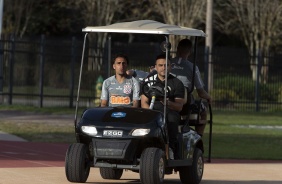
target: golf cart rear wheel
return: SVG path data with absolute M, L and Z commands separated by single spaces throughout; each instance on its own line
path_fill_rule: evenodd
M 68 180 L 68 181 L 73 182 L 78 182 L 82 183 L 86 182 L 87 179 L 89 175 L 90 168 L 89 159 L 87 153 L 87 149 L 85 145 L 80 143 L 74 143 L 70 145 L 66 153 L 65 162 L 65 173 Z
M 203 174 L 204 166 L 203 154 L 201 150 L 199 148 L 195 148 L 192 166 L 181 167 L 179 170 L 179 173 L 181 181 L 184 184 L 198 184 L 201 182 Z
M 140 165 L 140 179 L 142 184 L 159 184 L 163 183 L 164 178 L 165 166 L 165 160 L 164 153 L 161 149 L 157 148 L 146 148 L 143 152 L 141 156 Z
M 123 169 L 119 169 L 107 168 L 100 168 L 100 174 L 103 179 L 120 179 L 123 173 Z

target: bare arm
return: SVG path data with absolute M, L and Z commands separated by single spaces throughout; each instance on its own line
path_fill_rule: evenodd
M 101 100 L 101 105 L 99 106 L 104 107 L 108 106 L 107 105 L 107 102 L 109 101 L 106 100 Z
M 101 96 L 100 100 L 101 98 L 101 102 L 100 106 L 103 107 L 109 106 L 108 105 L 108 101 L 109 99 L 108 94 L 108 90 L 106 82 L 107 83 L 106 81 L 109 79 L 107 79 L 103 82 Z
M 143 108 L 147 108 L 148 110 L 149 106 L 149 100 L 145 95 L 141 95 L 141 107 Z
M 140 104 L 140 100 L 133 100 L 133 106 L 132 107 L 138 108 Z
M 134 70 L 130 69 L 131 70 L 127 70 L 126 73 L 128 76 L 133 76 L 134 72 Z
M 185 101 L 183 98 L 175 98 L 175 101 L 174 102 L 172 101 L 167 100 L 167 107 L 172 110 L 174 110 L 180 112 L 182 109 L 183 105 Z M 163 104 L 165 103 L 163 102 L 162 102 Z
M 199 96 L 200 97 L 207 100 L 208 103 L 210 104 L 212 100 L 209 94 L 202 88 L 201 89 L 197 89 L 197 92 Z

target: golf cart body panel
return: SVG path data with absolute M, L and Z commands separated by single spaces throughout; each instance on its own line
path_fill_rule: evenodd
M 161 112 L 144 109 L 140 108 L 120 107 L 105 107 L 103 108 L 95 108 L 87 109 L 83 114 L 79 123 L 78 124 L 76 133 L 79 138 L 80 142 L 90 141 L 94 138 L 108 139 L 113 138 L 122 140 L 123 139 L 136 139 L 141 138 L 145 140 L 154 137 L 157 139 L 162 139 L 161 132 L 164 126 L 163 123 L 163 115 Z M 95 127 L 98 134 L 94 135 L 89 134 L 82 129 L 87 127 Z M 133 135 L 136 129 L 144 130 L 148 130 L 148 133 L 144 136 Z
M 76 134 L 81 143 L 91 144 L 91 147 L 94 160 L 96 160 L 96 164 L 105 159 L 109 162 L 117 164 L 114 166 L 119 168 L 119 162 L 123 168 L 125 164 L 132 164 L 137 161 L 133 159 L 139 157 L 144 149 L 148 147 L 157 147 L 165 151 L 164 143 L 165 143 L 163 113 L 158 111 L 140 108 L 120 107 L 98 107 L 96 108 L 92 108 L 85 110 L 78 125 Z M 189 159 L 189 163 L 192 161 L 193 151 L 196 144 L 200 140 L 200 136 L 193 131 L 178 134 L 181 141 L 181 158 L 185 159 Z M 86 127 L 95 127 L 97 131 L 97 135 L 92 135 L 82 130 Z M 134 130 L 142 130 L 144 129 L 150 131 L 145 135 L 133 135 Z M 173 161 L 169 162 L 173 165 Z M 96 166 L 94 162 L 92 166 Z

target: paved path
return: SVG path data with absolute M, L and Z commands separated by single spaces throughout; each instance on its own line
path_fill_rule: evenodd
M 65 177 L 64 164 L 64 159 L 68 144 L 48 143 L 18 142 L 14 141 L 0 141 L 0 184 L 36 184 L 40 183 L 47 184 L 62 184 L 69 183 Z M 211 164 L 206 162 L 202 184 L 282 184 L 282 162 L 268 161 L 220 160 L 213 159 Z M 106 184 L 117 183 L 140 183 L 138 174 L 130 171 L 125 172 L 120 180 L 115 181 L 102 179 L 97 168 L 91 168 L 90 174 L 87 183 L 102 183 Z M 165 176 L 165 183 L 170 184 L 181 184 L 178 174 L 173 174 Z
M 15 135 L 12 135 L 5 132 L 0 131 L 0 140 L 5 141 L 17 141 L 26 142 L 28 141 L 24 139 Z

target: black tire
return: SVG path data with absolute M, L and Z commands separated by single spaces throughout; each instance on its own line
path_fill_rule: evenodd
M 68 180 L 68 181 L 73 182 L 78 182 L 82 183 L 86 182 L 87 179 L 89 175 L 90 167 L 89 158 L 87 154 L 87 152 L 86 145 L 79 143 L 74 143 L 70 145 L 66 153 L 65 162 L 65 173 Z
M 100 174 L 103 179 L 112 179 L 116 180 L 120 179 L 123 173 L 123 169 L 119 169 L 107 168 L 100 168 Z
M 146 148 L 143 152 L 141 156 L 140 165 L 140 179 L 142 184 L 159 184 L 163 183 L 164 178 L 165 166 L 165 158 L 164 153 L 161 149 L 157 148 Z
M 203 154 L 201 150 L 199 148 L 195 148 L 193 157 L 193 161 L 192 166 L 188 166 L 179 168 L 179 175 L 182 183 L 185 184 L 198 184 L 201 182 L 203 174 L 204 166 Z

